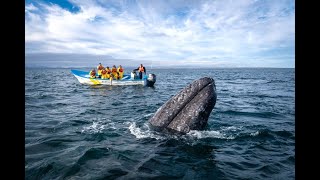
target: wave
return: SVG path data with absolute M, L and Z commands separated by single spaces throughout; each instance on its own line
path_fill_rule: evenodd
M 233 126 L 224 128 L 219 131 L 215 130 L 206 130 L 204 131 L 192 130 L 188 133 L 184 135 L 178 136 L 180 135 L 171 134 L 167 134 L 159 132 L 152 130 L 145 122 L 142 127 L 138 127 L 135 122 L 130 122 L 128 128 L 131 134 L 135 136 L 138 139 L 149 138 L 153 138 L 157 140 L 170 139 L 202 139 L 206 138 L 223 139 L 233 139 L 235 138 L 234 134 L 228 132 L 235 131 L 241 129 L 241 127 L 235 127 Z
M 113 130 L 117 129 L 116 124 L 110 120 L 102 119 L 104 120 L 94 120 L 91 125 L 82 128 L 81 133 L 86 133 L 91 134 L 102 133 L 106 130 Z
M 85 133 L 85 132 L 92 133 L 100 133 L 105 129 L 105 125 L 101 124 L 101 122 L 93 122 L 93 124 L 87 127 L 84 127 L 82 131 L 80 132 Z
M 80 113 L 79 115 L 93 114 L 96 114 L 94 115 L 99 114 L 104 114 L 100 111 L 95 109 L 86 109 L 85 111 Z
M 184 135 L 169 134 L 156 131 L 152 130 L 146 123 L 141 127 L 137 126 L 136 122 L 130 122 L 128 128 L 131 134 L 135 136 L 138 139 L 149 138 L 153 138 L 157 140 L 172 139 L 192 141 L 199 139 L 208 139 L 206 138 L 212 139 L 233 140 L 238 139 L 236 140 L 241 140 L 254 138 L 263 139 L 274 139 L 278 137 L 285 138 L 294 139 L 294 134 L 291 132 L 283 130 L 284 131 L 274 131 L 266 129 L 262 129 L 252 130 L 251 127 L 235 126 L 220 127 L 220 129 L 216 130 L 192 130 L 188 133 Z
M 193 138 L 202 139 L 206 138 L 223 139 L 234 139 L 236 138 L 232 135 L 228 135 L 225 133 L 218 131 L 210 130 L 212 131 L 205 131 L 191 130 L 188 134 L 187 132 L 187 136 L 189 136 Z
M 145 117 L 150 117 L 155 113 L 153 112 L 145 115 L 143 116 Z
M 275 140 L 279 141 L 280 139 L 278 138 L 287 139 L 285 140 L 291 139 L 292 141 L 295 137 L 293 132 L 285 131 L 286 130 L 278 131 L 274 131 L 267 129 L 259 129 L 261 130 L 257 130 L 245 133 L 239 133 L 236 137 L 236 139 L 241 140 L 250 139 L 252 138 L 264 140 Z
M 277 80 L 276 78 L 276 80 L 272 79 L 273 80 L 270 80 L 266 83 L 287 83 L 291 81 L 280 80 Z
M 282 115 L 276 113 L 270 112 L 246 112 L 230 110 L 226 110 L 228 111 L 222 111 L 218 112 L 221 113 L 231 115 L 241 116 L 258 117 L 263 118 L 278 117 Z

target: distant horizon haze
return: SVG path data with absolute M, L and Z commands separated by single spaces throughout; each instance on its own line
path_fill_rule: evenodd
M 130 67 L 138 67 L 141 63 L 148 68 L 295 68 L 295 66 L 280 66 L 277 64 L 267 66 L 263 66 L 255 64 L 242 64 L 215 64 L 214 61 L 212 63 L 208 63 L 194 62 L 190 63 L 181 61 L 173 61 L 165 63 L 162 61 L 147 60 L 131 59 L 119 59 L 106 55 L 80 54 L 54 53 L 36 53 L 32 54 L 25 54 L 25 67 L 45 67 L 52 68 L 85 67 L 96 67 L 100 62 L 104 66 L 112 67 L 114 65 L 118 66 L 119 65 Z

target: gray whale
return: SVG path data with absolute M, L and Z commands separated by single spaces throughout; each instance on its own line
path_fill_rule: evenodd
M 155 129 L 160 130 L 167 130 L 171 132 L 187 133 L 191 130 L 203 130 L 207 124 L 208 118 L 211 112 L 215 105 L 217 96 L 216 91 L 215 82 L 213 78 L 208 77 L 204 77 L 194 81 L 188 85 L 159 108 L 153 116 L 148 121 Z

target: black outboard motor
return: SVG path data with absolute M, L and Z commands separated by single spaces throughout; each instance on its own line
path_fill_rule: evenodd
M 131 73 L 131 78 L 132 80 L 137 79 L 138 79 L 138 76 L 135 70 L 134 69 Z
M 144 78 L 145 84 L 144 82 L 145 86 L 152 87 L 156 81 L 156 75 L 154 74 L 149 74 L 149 76 Z

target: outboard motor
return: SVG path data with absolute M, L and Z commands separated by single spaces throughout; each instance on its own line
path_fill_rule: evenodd
M 145 83 L 144 82 L 145 86 L 152 87 L 156 81 L 156 75 L 154 74 L 149 74 L 149 75 L 147 78 L 145 75 L 144 79 Z
M 131 74 L 131 78 L 132 80 L 137 79 L 137 76 L 136 71 L 132 71 Z

